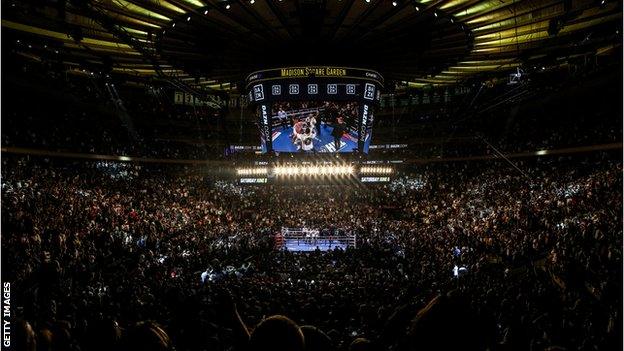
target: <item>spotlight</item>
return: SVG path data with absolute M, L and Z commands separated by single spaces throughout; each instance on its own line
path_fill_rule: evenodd
M 191 20 L 191 16 L 188 16 L 187 18 L 187 22 L 189 22 Z
M 255 0 L 250 0 L 250 4 L 252 4 L 252 6 L 255 2 Z
M 398 4 L 397 1 L 393 1 L 392 4 L 395 8 Z
M 419 7 L 417 6 L 414 7 L 416 11 L 420 11 Z
M 208 10 L 205 10 L 204 13 L 204 15 L 207 15 L 208 14 Z
M 226 4 L 225 8 L 229 10 L 231 7 L 231 5 L 230 4 Z
M 438 17 L 438 13 L 436 12 L 434 12 L 434 16 L 437 17 Z
M 370 0 L 365 0 L 365 2 L 370 3 Z
M 176 24 L 175 21 L 172 25 L 173 29 L 176 25 Z

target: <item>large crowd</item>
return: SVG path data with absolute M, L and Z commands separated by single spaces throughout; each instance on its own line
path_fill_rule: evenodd
M 106 162 L 95 163 L 9 157 L 2 160 L 2 264 L 4 280 L 12 283 L 14 316 L 17 321 L 13 341 L 24 350 L 465 350 L 602 350 L 621 348 L 622 314 L 622 163 L 606 154 L 587 157 L 541 159 L 518 163 L 522 173 L 502 162 L 431 164 L 405 170 L 389 184 L 365 186 L 356 182 L 338 182 L 329 184 L 241 186 L 234 180 L 220 179 L 197 168 L 158 167 Z M 358 236 L 356 248 L 299 253 L 275 249 L 274 238 L 283 226 L 346 230 Z

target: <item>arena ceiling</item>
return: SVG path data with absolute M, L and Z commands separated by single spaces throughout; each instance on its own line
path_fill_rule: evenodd
M 316 64 L 361 66 L 378 70 L 389 80 L 413 87 L 452 85 L 466 81 L 476 76 L 507 74 L 523 64 L 547 60 L 554 63 L 575 55 L 601 54 L 619 47 L 622 16 L 622 2 L 613 0 L 422 0 L 418 1 L 358 0 L 75 0 L 3 1 L 2 28 L 9 32 L 19 54 L 33 60 L 58 60 L 77 73 L 104 68 L 130 82 L 148 82 L 160 78 L 207 90 L 229 90 L 239 86 L 246 74 L 254 70 L 278 66 Z

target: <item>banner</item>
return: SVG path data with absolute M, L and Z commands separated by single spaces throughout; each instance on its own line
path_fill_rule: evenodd
M 221 99 L 217 97 L 213 97 L 214 100 L 210 101 L 199 98 L 191 94 L 186 93 L 178 91 L 174 92 L 174 104 L 178 105 L 197 106 L 215 106 L 215 99 L 221 105 Z
M 259 124 L 261 133 L 263 152 L 270 152 L 273 150 L 272 143 L 272 124 L 271 109 L 268 104 L 262 104 L 258 107 L 260 111 L 259 115 L 260 117 Z

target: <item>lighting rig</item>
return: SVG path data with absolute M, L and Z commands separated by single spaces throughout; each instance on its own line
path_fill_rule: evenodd
M 241 184 L 260 184 L 292 180 L 321 180 L 344 179 L 356 179 L 364 183 L 390 182 L 392 175 L 396 173 L 395 167 L 390 165 L 361 165 L 345 163 L 320 163 L 298 164 L 285 164 L 267 165 L 235 168 L 235 172 L 238 177 Z

